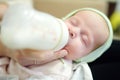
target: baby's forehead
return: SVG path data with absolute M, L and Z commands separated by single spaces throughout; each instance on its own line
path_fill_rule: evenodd
M 98 13 L 94 11 L 90 10 L 81 10 L 77 12 L 72 16 L 75 16 L 79 18 L 80 17 L 81 19 L 81 17 L 85 18 L 83 17 L 91 18 L 91 20 L 96 21 L 92 19 L 95 17 L 97 20 L 100 20 L 102 24 L 103 22 L 104 24 L 104 25 L 108 26 L 107 23 L 107 21 L 102 17 L 104 16 L 102 16 Z

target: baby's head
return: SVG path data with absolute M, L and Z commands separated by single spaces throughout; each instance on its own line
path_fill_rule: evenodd
M 70 36 L 68 44 L 65 47 L 65 48 L 68 52 L 69 53 L 66 57 L 67 59 L 71 59 L 76 61 L 79 62 L 81 61 L 86 62 L 90 62 L 96 59 L 109 48 L 110 44 L 111 46 L 112 38 L 113 34 L 111 25 L 109 19 L 101 12 L 95 9 L 89 8 L 82 8 L 84 9 L 80 9 L 73 12 L 69 14 L 64 18 L 65 22 L 68 27 Z

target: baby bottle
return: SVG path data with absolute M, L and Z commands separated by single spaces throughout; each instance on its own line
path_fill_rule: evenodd
M 3 19 L 1 26 L 1 39 L 4 45 L 5 45 L 9 48 L 14 49 L 26 49 L 43 50 L 52 50 L 56 51 L 61 49 L 66 45 L 68 41 L 69 35 L 68 29 L 64 22 L 62 20 L 55 17 L 49 14 L 42 12 L 38 11 L 31 7 L 19 4 L 21 5 L 18 5 L 18 4 L 10 7 L 9 8 L 6 13 Z

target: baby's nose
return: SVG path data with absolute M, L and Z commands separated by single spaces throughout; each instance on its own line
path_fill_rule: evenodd
M 69 30 L 71 31 L 69 33 L 71 38 L 75 38 L 77 35 L 77 31 L 73 30 Z
M 80 28 L 73 28 L 69 31 L 70 33 L 71 38 L 75 38 L 75 37 L 79 36 L 80 32 L 81 32 Z

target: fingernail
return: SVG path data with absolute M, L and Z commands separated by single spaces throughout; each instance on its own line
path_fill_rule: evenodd
M 62 54 L 67 55 L 69 53 L 65 50 L 61 52 Z

